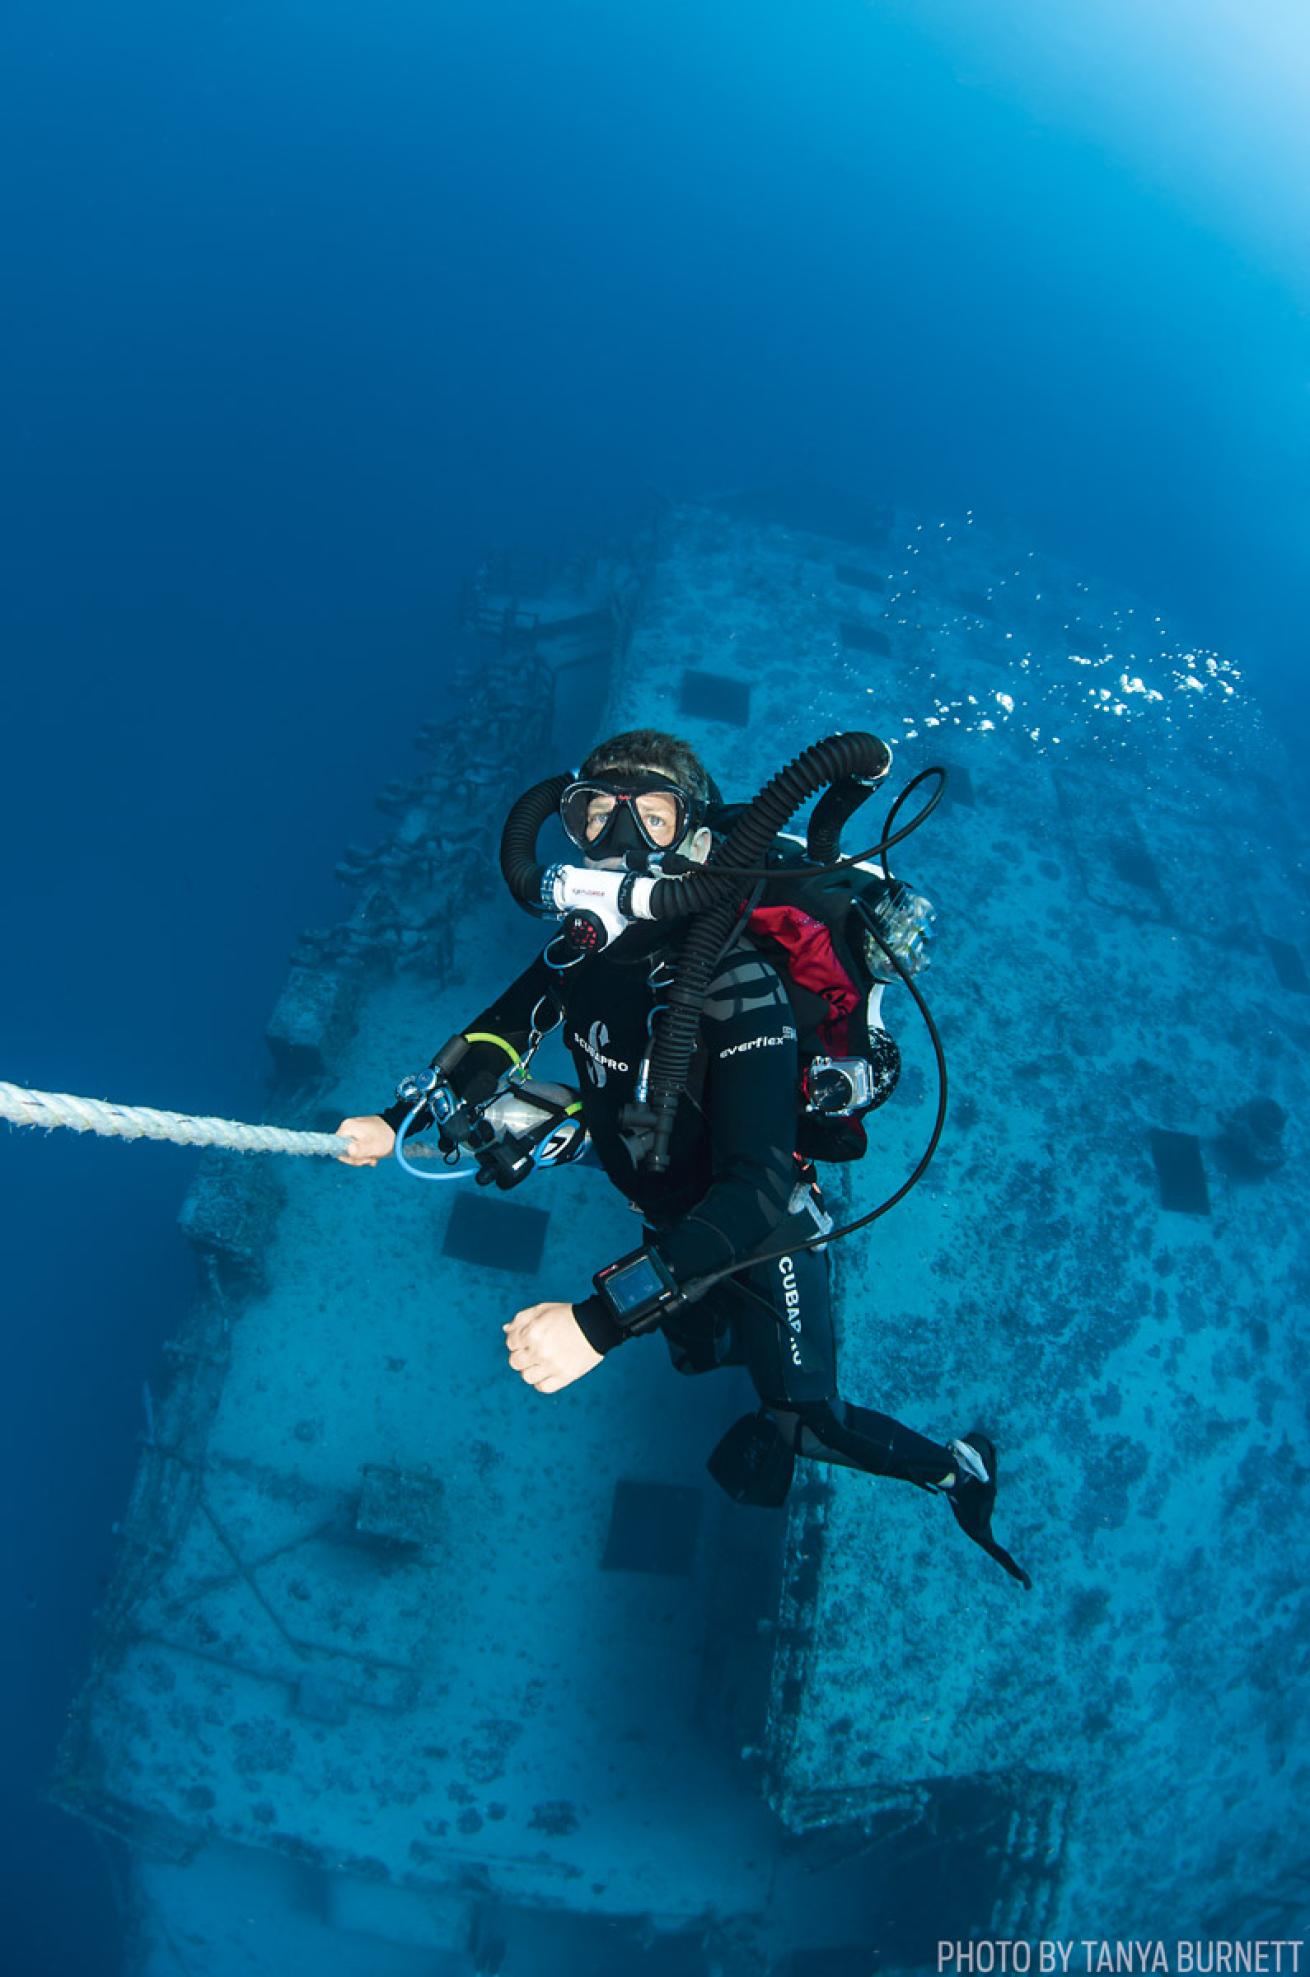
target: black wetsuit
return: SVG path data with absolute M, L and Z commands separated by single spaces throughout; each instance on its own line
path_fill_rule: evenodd
M 795 1152 L 799 1072 L 795 1021 L 786 991 L 772 963 L 747 945 L 722 960 L 705 1003 L 698 1052 L 676 1113 L 668 1169 L 655 1176 L 640 1166 L 641 1145 L 623 1132 L 622 1110 L 633 1101 L 654 1009 L 671 977 L 672 950 L 664 928 L 637 926 L 600 954 L 559 973 L 538 958 L 465 1032 L 497 1035 L 521 1052 L 536 1027 L 549 1030 L 561 1011 L 563 1039 L 577 1067 L 583 1117 L 597 1157 L 613 1184 L 642 1215 L 647 1236 L 680 1284 L 734 1264 L 735 1273 L 661 1323 L 675 1368 L 689 1375 L 733 1363 L 747 1367 L 762 1402 L 797 1452 L 931 1487 L 953 1467 L 949 1451 L 889 1417 L 839 1399 L 826 1250 L 811 1249 L 772 1258 L 772 1252 L 813 1237 L 825 1224 L 815 1173 Z M 587 1294 L 573 1308 L 594 1349 L 605 1353 L 626 1337 L 598 1296 Z M 501 1075 L 507 1058 L 493 1043 L 474 1044 L 450 1080 L 462 1096 L 475 1078 Z M 381 1115 L 397 1128 L 409 1109 L 398 1102 Z M 772 1260 L 751 1264 L 750 1257 L 768 1251 Z

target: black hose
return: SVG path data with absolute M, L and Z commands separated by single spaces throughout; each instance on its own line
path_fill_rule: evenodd
M 536 848 L 541 829 L 551 816 L 557 813 L 564 791 L 575 778 L 567 774 L 560 774 L 537 783 L 516 800 L 504 823 L 500 847 L 500 861 L 502 873 L 515 900 L 529 911 L 539 914 L 550 910 L 541 897 L 545 868 L 537 861 Z
M 766 865 L 756 868 L 727 868 L 716 863 L 715 869 L 717 876 L 741 879 L 816 878 L 865 867 L 871 860 L 882 866 L 885 876 L 892 877 L 885 855 L 892 846 L 904 841 L 923 824 L 939 804 L 946 781 L 946 770 L 939 766 L 932 766 L 920 772 L 907 784 L 893 802 L 882 835 L 876 843 L 857 852 L 843 855 L 823 864 Z M 910 822 L 893 833 L 891 826 L 903 805 L 918 786 L 930 775 L 938 779 L 937 787 Z
M 830 785 L 816 806 L 809 823 L 806 840 L 806 855 L 816 864 L 824 864 L 840 859 L 840 842 L 845 824 L 873 793 L 874 783 L 850 778 L 845 778 Z
M 765 852 L 799 807 L 817 790 L 837 781 L 857 778 L 882 779 L 891 761 L 887 745 L 871 734 L 857 732 L 830 737 L 811 746 L 770 780 L 734 824 L 725 841 L 712 852 L 704 874 L 666 882 L 671 889 L 710 895 L 690 927 L 678 959 L 675 976 L 656 1021 L 650 1065 L 647 1121 L 653 1137 L 641 1164 L 653 1173 L 667 1171 L 674 1118 L 696 1047 L 702 1010 L 716 962 L 733 929 L 741 904 L 737 886 L 716 875 L 715 868 L 762 866 Z M 654 907 L 664 888 L 658 884 L 651 899 Z
M 935 766 L 921 771 L 901 791 L 890 806 L 884 826 L 883 838 L 876 856 L 888 881 L 892 879 L 890 864 L 885 855 L 890 846 L 901 841 L 919 827 L 938 805 L 946 787 L 947 775 L 945 769 Z M 893 827 L 902 807 L 918 784 L 933 774 L 938 778 L 937 786 L 924 806 L 900 832 L 894 832 Z

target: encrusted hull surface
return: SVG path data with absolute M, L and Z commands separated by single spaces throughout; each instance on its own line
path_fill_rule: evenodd
M 918 1491 L 808 1464 L 785 1514 L 736 1509 L 704 1477 L 704 1453 L 751 1399 L 738 1372 L 681 1381 L 649 1340 L 550 1400 L 506 1373 L 499 1325 L 538 1296 L 580 1296 L 599 1263 L 631 1246 L 632 1218 L 586 1171 L 540 1175 L 471 1230 L 460 1190 L 318 1162 L 206 1161 L 182 1215 L 201 1262 L 201 1293 L 180 1326 L 135 1488 L 95 1664 L 73 1712 L 55 1794 L 129 1850 L 135 1962 L 153 1977 L 314 1968 L 334 1977 L 420 1973 L 920 1969 L 939 1938 L 1304 1934 L 1293 1685 L 1304 1636 L 1306 1193 L 1298 1143 L 1310 1065 L 1304 834 L 1279 797 L 1280 756 L 1231 661 L 1177 643 L 1159 621 L 963 519 L 931 524 L 887 509 L 757 498 L 672 508 L 633 552 L 566 567 L 489 565 L 466 603 L 463 695 L 432 724 L 419 777 L 383 793 L 389 836 L 343 861 L 359 903 L 340 928 L 305 938 L 269 1028 L 277 1075 L 268 1116 L 322 1127 L 375 1107 L 530 957 L 538 930 L 502 897 L 494 844 L 508 801 L 601 729 L 652 724 L 688 733 L 735 796 L 824 732 L 869 726 L 897 745 L 897 777 L 944 760 L 948 800 L 896 860 L 941 912 L 929 993 L 951 1059 L 953 1108 L 938 1159 L 904 1207 L 834 1252 L 844 1393 L 942 1437 L 983 1421 L 1002 1451 L 998 1530 L 1035 1578 L 1025 1597 Z M 884 1004 L 907 1066 L 862 1167 L 836 1178 L 836 1204 L 857 1213 L 898 1184 L 927 1136 L 936 1096 L 932 1058 L 903 990 Z

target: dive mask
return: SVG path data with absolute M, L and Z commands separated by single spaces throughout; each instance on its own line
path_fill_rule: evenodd
M 569 840 L 588 858 L 623 857 L 628 851 L 667 851 L 676 848 L 696 821 L 696 807 L 687 791 L 670 778 L 653 770 L 582 779 L 567 786 L 560 800 L 560 817 Z

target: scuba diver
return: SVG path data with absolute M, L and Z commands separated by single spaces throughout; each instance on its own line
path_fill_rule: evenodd
M 880 1020 L 875 986 L 855 1056 L 809 1052 L 803 1014 L 806 981 L 817 982 L 813 916 L 782 906 L 743 914 L 739 885 L 727 913 L 728 937 L 709 939 L 695 1011 L 662 1109 L 650 1092 L 660 1016 L 694 999 L 678 986 L 684 928 L 667 918 L 626 918 L 638 886 L 689 887 L 713 875 L 727 807 L 690 744 L 655 729 L 621 733 L 592 750 L 575 779 L 559 778 L 528 793 L 529 827 L 501 845 L 506 877 L 528 910 L 572 910 L 571 947 L 556 940 L 379 1113 L 345 1119 L 337 1131 L 353 1143 L 345 1164 L 371 1167 L 434 1125 L 450 1162 L 469 1149 L 480 1156 L 479 1180 L 511 1187 L 533 1164 L 527 1140 L 491 1127 L 497 1103 L 541 1095 L 535 1150 L 565 1160 L 585 1150 L 643 1219 L 644 1246 L 597 1272 L 590 1296 L 534 1302 L 504 1325 L 510 1366 L 540 1394 L 554 1395 L 597 1368 L 607 1354 L 642 1332 L 662 1331 L 674 1368 L 687 1376 L 741 1364 L 754 1382 L 760 1408 L 731 1427 L 708 1459 L 713 1477 L 738 1502 L 781 1505 L 799 1456 L 899 1479 L 945 1497 L 960 1528 L 1027 1589 L 1030 1578 L 991 1534 L 997 1475 L 995 1446 L 977 1428 L 940 1444 L 885 1414 L 840 1397 L 829 1290 L 828 1217 L 814 1164 L 814 1143 L 846 1146 L 819 1157 L 848 1158 L 865 1147 L 861 1119 L 891 1092 L 900 1056 Z M 580 1086 L 530 1086 L 523 1074 L 543 1036 L 559 1026 Z M 511 842 L 533 849 L 541 821 L 556 812 L 583 864 L 543 869 L 514 856 Z M 884 743 L 859 735 L 817 746 L 867 741 L 884 756 L 846 810 L 862 799 L 891 762 Z M 855 1038 L 856 1009 L 842 1015 L 841 1041 Z

